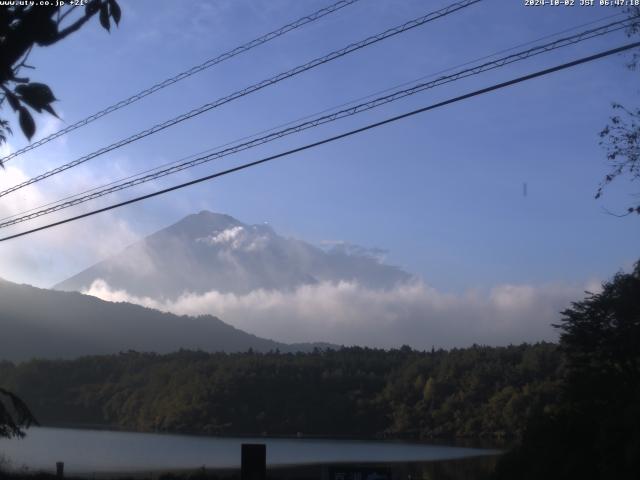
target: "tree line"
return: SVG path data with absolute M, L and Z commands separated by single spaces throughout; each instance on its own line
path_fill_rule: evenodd
M 528 418 L 557 401 L 559 383 L 563 373 L 563 361 L 557 345 L 549 343 L 502 347 L 473 346 L 469 348 L 423 352 L 404 347 L 389 351 L 356 347 L 296 354 L 275 352 L 260 354 L 251 351 L 233 354 L 184 351 L 166 355 L 132 352 L 67 360 L 34 360 L 19 364 L 0 362 L 0 384 L 23 398 L 41 424 L 106 426 L 133 430 L 213 434 L 324 435 L 428 439 L 462 437 L 508 438 L 520 436 Z

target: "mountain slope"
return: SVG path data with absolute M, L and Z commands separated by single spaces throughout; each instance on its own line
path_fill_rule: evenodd
M 20 361 L 35 357 L 42 358 L 72 358 L 84 355 L 108 354 L 131 350 L 164 353 L 175 351 L 181 348 L 231 352 L 248 350 L 267 351 L 278 349 L 282 351 L 311 350 L 314 344 L 287 345 L 248 334 L 231 326 L 212 316 L 188 317 L 164 313 L 132 304 L 106 302 L 93 297 L 74 292 L 63 292 L 41 289 L 0 280 L 0 360 Z
M 299 286 L 323 282 L 355 281 L 364 286 L 377 289 L 388 288 L 411 279 L 410 275 L 396 267 L 386 265 L 369 255 L 338 248 L 326 251 L 299 240 L 282 237 L 267 225 L 247 225 L 229 216 L 203 211 L 198 214 L 190 215 L 173 225 L 157 232 L 132 245 L 120 253 L 85 270 L 53 287 L 68 291 L 86 291 L 98 279 L 104 280 L 111 288 L 127 291 L 130 295 L 174 299 L 185 293 L 204 293 L 213 290 L 224 293 L 244 294 L 258 289 L 271 290 L 288 290 Z

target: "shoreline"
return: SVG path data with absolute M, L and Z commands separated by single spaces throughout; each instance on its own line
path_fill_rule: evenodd
M 482 455 L 459 458 L 423 461 L 357 462 L 338 462 L 332 463 L 316 462 L 300 464 L 287 464 L 267 465 L 267 478 L 290 479 L 322 479 L 327 478 L 329 469 L 342 469 L 384 470 L 392 472 L 394 478 L 401 473 L 406 477 L 407 473 L 438 469 L 439 466 L 461 467 L 468 466 L 476 467 L 482 463 L 486 469 L 492 469 L 500 453 L 491 455 Z M 196 474 L 203 478 L 240 478 L 240 467 L 209 467 L 205 465 L 200 467 L 187 468 L 102 471 L 98 472 L 90 471 L 67 472 L 64 477 L 71 480 L 100 479 L 150 479 L 155 480 L 165 476 L 179 480 L 190 478 Z M 54 476 L 53 470 L 34 470 L 21 475 L 26 479 L 41 474 Z
M 25 473 L 24 479 L 39 473 L 53 474 L 57 460 L 65 463 L 65 472 L 68 478 L 157 478 L 164 474 L 177 474 L 179 479 L 195 473 L 202 478 L 237 477 L 240 470 L 240 444 L 245 443 L 265 443 L 268 449 L 267 468 L 270 477 L 294 478 L 293 471 L 307 478 L 324 478 L 328 468 L 348 467 L 377 468 L 398 471 L 424 471 L 425 465 L 466 464 L 481 463 L 500 456 L 504 450 L 457 447 L 401 441 L 369 441 L 322 438 L 212 437 L 166 434 L 136 433 L 100 430 L 36 427 L 32 437 L 28 434 L 25 440 L 36 446 L 33 452 L 28 445 L 5 444 L 9 469 L 18 475 Z M 42 454 L 42 446 L 50 444 L 64 446 Z M 68 446 L 80 441 L 89 445 L 84 449 L 78 445 L 70 450 Z
M 91 424 L 55 423 L 49 423 L 35 426 L 41 428 L 128 433 L 146 435 L 155 435 L 223 439 L 257 439 L 307 440 L 323 440 L 394 443 L 479 449 L 502 450 L 508 450 L 515 439 L 503 438 L 501 442 L 492 437 L 446 437 L 422 439 L 410 436 L 387 435 L 383 436 L 366 436 L 333 434 L 309 434 L 302 432 L 278 434 L 263 433 L 213 434 L 198 432 L 175 431 L 167 431 L 159 430 L 155 431 L 135 430 L 112 425 Z

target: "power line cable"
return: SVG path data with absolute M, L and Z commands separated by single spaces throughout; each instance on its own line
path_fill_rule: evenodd
M 161 170 L 145 175 L 135 175 L 133 180 L 114 182 L 89 190 L 85 196 L 75 195 L 72 200 L 53 202 L 53 206 L 46 205 L 32 213 L 19 214 L 0 220 L 0 228 L 4 228 L 96 199 L 125 189 L 134 187 L 183 170 L 190 168 L 273 141 L 280 138 L 373 109 L 429 89 L 511 64 L 534 56 L 578 43 L 626 28 L 633 19 L 628 19 L 589 30 L 520 52 L 449 75 L 441 77 L 431 82 L 422 83 L 367 102 L 284 129 L 217 152 L 186 161 Z
M 65 219 L 15 234 L 0 238 L 0 242 L 6 241 L 98 214 L 164 194 L 256 166 L 268 162 L 342 139 L 425 112 L 497 90 L 589 62 L 635 48 L 640 47 L 640 41 L 629 44 L 542 70 L 478 90 L 421 108 L 355 129 L 315 142 L 222 171 L 154 192 Z
M 209 153 L 218 149 L 244 141 L 314 117 L 368 99 L 429 78 L 487 59 L 551 38 L 617 17 L 628 15 L 624 12 L 614 13 L 592 21 L 584 23 L 507 48 L 500 50 L 488 55 L 473 59 L 421 77 L 385 88 L 357 98 L 287 122 L 239 138 L 175 160 L 126 176 L 105 184 L 97 186 L 57 200 L 1 218 L 0 222 L 32 212 L 36 210 L 60 203 L 66 200 L 78 197 L 146 174 Z
M 330 112 L 397 89 L 444 73 L 494 57 L 501 54 L 513 51 L 519 48 L 531 45 L 541 41 L 605 21 L 615 17 L 628 16 L 623 11 L 609 15 L 550 34 L 477 58 L 417 78 L 410 81 L 403 82 L 342 103 L 287 122 L 236 139 L 180 158 L 118 179 L 38 206 L 0 218 L 0 222 L 36 211 L 101 189 L 177 164 L 234 144 L 266 134 L 325 113 Z
M 109 106 L 93 114 L 22 148 L 0 159 L 0 164 L 36 148 L 107 115 L 138 101 L 147 96 L 234 57 L 286 34 L 303 26 L 318 20 L 360 0 L 341 0 L 337 2 L 298 19 L 273 31 L 259 37 L 231 50 L 221 54 L 174 76 L 164 80 L 123 100 Z
M 427 14 L 347 46 L 323 56 L 238 91 L 166 121 L 86 155 L 66 164 L 60 166 L 0 192 L 1 197 L 32 184 L 40 181 L 86 162 L 101 155 L 158 132 L 237 99 L 321 65 L 383 40 L 407 31 L 470 6 L 483 0 L 462 0 L 439 10 Z
M 364 103 L 307 121 L 231 147 L 181 163 L 172 162 L 172 166 L 161 170 L 151 169 L 154 173 L 134 175 L 132 180 L 117 181 L 87 191 L 85 195 L 80 194 L 67 201 L 52 202 L 53 206 L 47 205 L 33 209 L 23 214 L 17 214 L 0 220 L 0 228 L 4 228 L 96 199 L 125 189 L 134 187 L 183 170 L 190 168 L 273 141 L 286 136 L 364 112 L 426 90 L 472 76 L 561 48 L 569 46 L 626 28 L 634 19 L 627 19 L 589 30 L 504 57 L 442 77 L 430 82 L 417 84 L 407 89 L 400 90 Z M 197 155 L 193 155 L 186 158 L 192 158 Z
M 177 164 L 234 144 L 263 135 L 294 124 L 365 100 L 429 78 L 487 59 L 554 37 L 619 16 L 627 14 L 620 12 L 581 24 L 541 37 L 471 60 L 417 78 L 412 80 L 403 82 L 342 103 L 286 122 L 233 140 L 189 155 L 118 179 L 47 203 L 0 218 L 0 222 L 32 212 L 74 198 L 132 179 L 163 168 Z

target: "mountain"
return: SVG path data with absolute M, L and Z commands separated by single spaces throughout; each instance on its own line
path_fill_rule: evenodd
M 354 281 L 365 287 L 376 289 L 384 289 L 412 279 L 409 274 L 396 267 L 385 265 L 367 251 L 338 245 L 328 251 L 302 241 L 281 236 L 267 225 L 247 225 L 227 215 L 203 211 L 198 214 L 190 215 L 175 224 L 157 232 L 130 246 L 120 253 L 97 264 L 58 284 L 53 288 L 68 291 L 87 291 L 95 280 L 103 280 L 112 288 L 140 297 L 174 299 L 187 292 L 199 294 L 211 291 L 226 293 L 244 294 L 258 289 L 269 290 L 289 290 L 299 286 L 324 282 Z
M 282 351 L 305 351 L 321 345 L 307 344 L 288 345 L 251 335 L 235 328 L 212 316 L 188 317 L 164 313 L 132 304 L 105 302 L 94 297 L 74 292 L 64 292 L 41 289 L 0 280 L 0 360 L 20 361 L 32 358 L 72 358 L 84 355 L 110 354 L 130 350 L 166 353 L 182 349 L 198 349 L 211 352 L 218 351 L 232 352 L 249 350 L 266 351 L 278 349 Z

